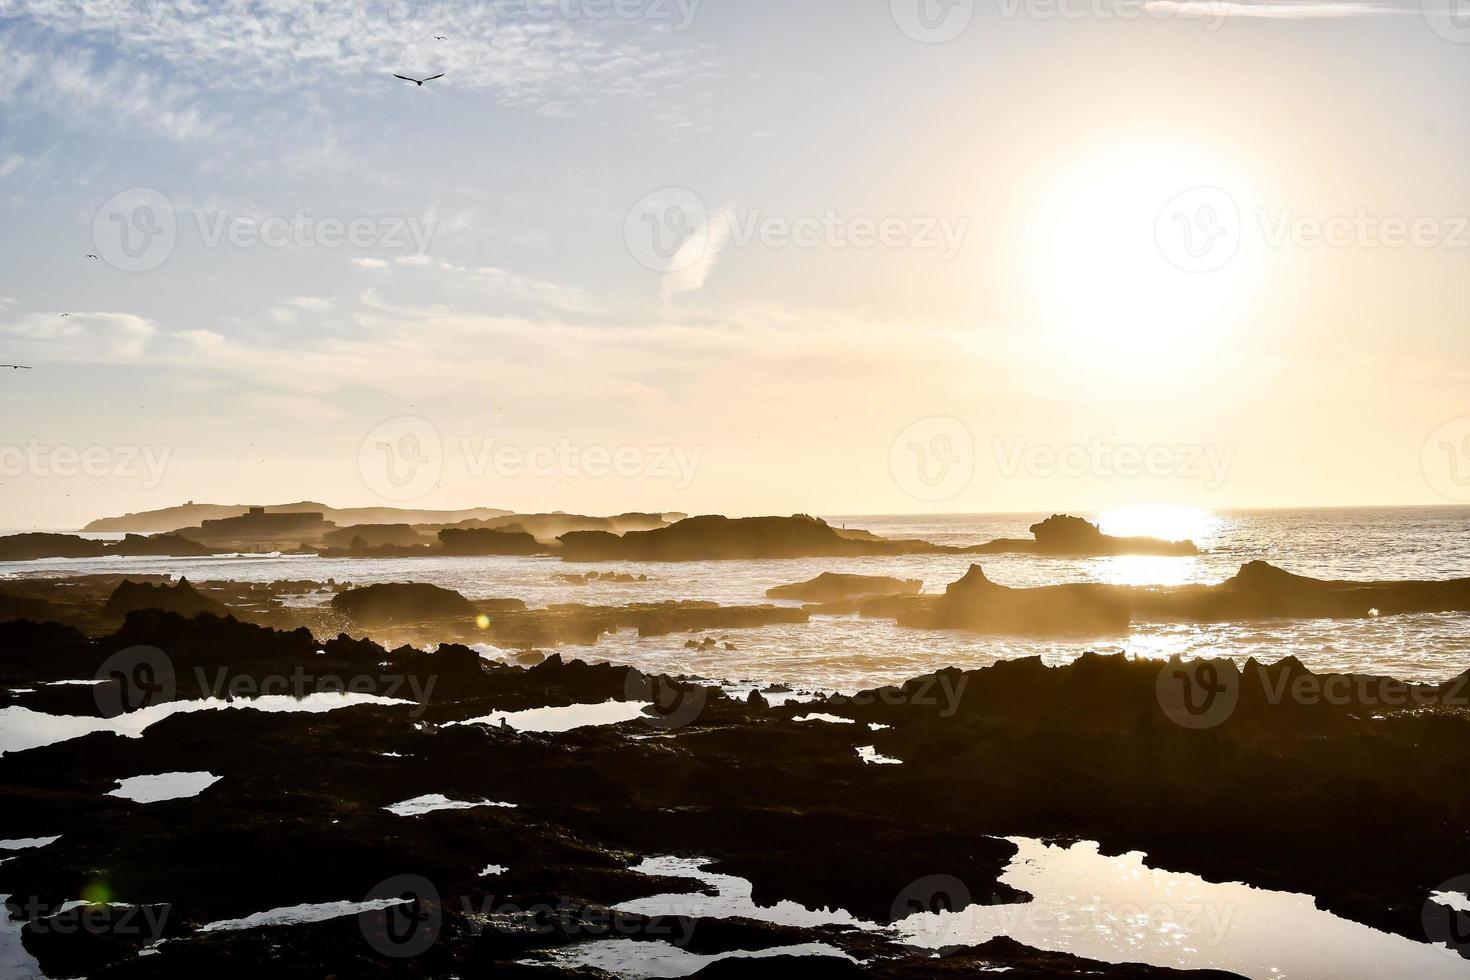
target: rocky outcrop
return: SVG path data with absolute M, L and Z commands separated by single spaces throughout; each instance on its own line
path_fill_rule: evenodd
M 862 597 L 918 594 L 924 585 L 921 580 L 901 579 L 890 577 L 832 573 L 828 572 L 806 582 L 776 587 L 768 590 L 766 594 L 768 598 L 823 603 Z
M 0 538 L 0 561 L 30 561 L 49 558 L 90 558 L 99 557 L 106 553 L 107 547 L 104 542 L 81 538 L 74 535 L 46 533 L 25 533 Z
M 480 529 L 443 529 L 438 535 L 443 554 L 454 556 L 528 556 L 542 553 L 546 550 L 530 533 Z
M 202 557 L 218 554 L 220 550 L 211 548 L 179 535 L 165 534 L 150 536 L 127 534 L 123 541 L 109 545 L 105 553 L 134 557 L 150 556 L 159 557 Z
M 816 517 L 799 515 L 788 518 L 770 517 L 735 519 L 717 516 L 690 518 L 664 528 L 619 535 L 604 531 L 579 531 L 561 535 L 564 559 L 571 561 L 683 561 L 882 556 L 917 554 L 982 554 L 1011 553 L 1043 556 L 1190 555 L 1199 553 L 1192 542 L 1169 542 L 1148 538 L 1118 538 L 1104 535 L 1096 526 L 1075 518 L 1055 517 L 1033 526 L 1034 541 L 1004 539 L 986 544 L 963 547 L 941 545 L 915 539 L 889 539 L 858 529 L 836 529 Z
M 979 553 L 992 554 L 1010 553 L 1055 557 L 1101 557 L 1123 555 L 1162 556 L 1193 556 L 1200 552 L 1192 541 L 1169 541 L 1147 537 L 1120 537 L 1104 534 L 1099 526 L 1080 518 L 1064 515 L 1055 515 L 1030 527 L 1035 540 L 1013 539 L 1000 539 L 980 547 Z
M 474 621 L 476 614 L 474 607 L 461 593 L 422 583 L 379 584 L 343 592 L 333 596 L 331 608 L 361 626 L 368 627 L 435 622 L 443 620 Z
M 37 533 L 16 535 L 0 538 L 0 561 L 27 561 L 51 558 L 97 558 L 110 555 L 125 556 L 200 557 L 218 553 L 216 549 L 209 548 L 185 537 L 170 534 L 147 537 L 129 533 L 122 541 L 112 542 L 100 541 L 67 534 Z
M 176 585 L 141 583 L 125 580 L 114 591 L 102 610 L 105 618 L 120 618 L 139 610 L 157 610 L 189 617 L 204 613 L 220 616 L 227 615 L 229 611 L 225 605 L 200 593 L 185 579 L 181 578 Z
M 1243 565 L 1238 574 L 1218 585 L 1139 589 L 1132 593 L 1136 619 L 1219 622 L 1282 618 L 1365 618 L 1410 613 L 1470 611 L 1470 580 L 1360 582 L 1323 580 L 1293 574 L 1261 560 Z
M 390 547 L 401 548 L 415 547 L 427 544 L 430 540 L 409 524 L 390 524 L 386 525 L 354 525 L 327 532 L 323 537 L 323 541 L 329 548 L 359 551 L 372 548 Z
M 721 516 L 693 517 L 660 529 L 618 535 L 606 532 L 573 532 L 561 536 L 564 558 L 569 561 L 652 561 L 671 562 L 717 560 L 747 560 L 842 556 L 846 557 L 934 553 L 958 553 L 965 551 L 920 541 L 885 539 L 870 535 L 860 536 L 835 529 L 822 520 L 804 515 L 786 518 L 774 517 L 733 519 Z
M 944 596 L 889 597 L 862 602 L 858 608 L 862 615 L 896 619 L 900 626 L 924 629 L 958 629 L 981 633 L 1029 635 L 1076 635 L 1105 636 L 1126 633 L 1130 624 L 1130 606 L 1127 595 L 1106 585 L 1074 584 L 1022 589 L 1006 587 L 990 581 L 979 566 L 973 564 L 965 576 L 947 587 Z
M 1145 851 L 1148 866 L 1313 897 L 1319 909 L 1425 943 L 1424 904 L 1438 884 L 1470 865 L 1461 815 L 1470 810 L 1470 719 L 1454 700 L 1464 684 L 1398 686 L 1395 704 L 1385 679 L 1311 675 L 1296 662 L 1172 664 L 1093 656 L 1053 669 L 1032 658 L 974 671 L 944 670 L 891 688 L 779 707 L 624 668 L 551 658 L 529 671 L 490 663 L 466 647 L 388 649 L 368 641 L 272 631 L 228 620 L 144 612 L 104 639 L 25 624 L 0 625 L 0 678 L 22 678 L 33 693 L 4 694 L 6 702 L 34 709 L 93 694 L 39 682 L 90 676 L 115 652 L 143 645 L 166 653 L 182 698 L 217 676 L 253 682 L 300 675 L 310 683 L 376 678 L 376 693 L 406 702 L 315 714 L 233 709 L 172 714 L 131 739 L 103 732 L 0 757 L 0 839 L 61 834 L 59 845 L 15 852 L 0 867 L 0 894 L 11 895 L 25 947 L 51 976 L 533 976 L 566 973 L 552 956 L 594 938 L 663 939 L 698 955 L 826 942 L 845 958 L 779 961 L 804 976 L 963 977 L 999 969 L 1019 979 L 1081 974 L 1115 980 L 1182 976 L 1170 969 L 1096 963 L 1000 940 L 919 951 L 876 928 L 796 928 L 740 919 L 623 916 L 612 934 L 608 911 L 653 894 L 698 894 L 700 883 L 631 871 L 647 855 L 701 855 L 720 873 L 748 879 L 755 905 L 839 909 L 881 926 L 915 911 L 983 904 L 1025 906 L 1030 897 L 1000 879 L 1018 852 L 1010 837 L 1098 842 L 1104 854 Z M 434 932 L 416 957 L 379 955 L 370 918 L 206 934 L 199 925 L 314 902 L 363 901 L 386 879 L 414 874 L 433 888 L 399 925 Z M 115 908 L 171 903 L 169 942 L 143 957 L 139 940 L 110 944 L 46 918 L 102 885 Z M 651 703 L 641 720 L 545 735 L 468 722 L 505 710 L 614 701 Z M 106 796 L 121 775 L 208 770 L 222 780 L 199 798 L 146 805 Z M 1174 670 L 1205 671 L 1227 708 L 1205 729 L 1182 725 L 1164 696 Z M 429 794 L 515 804 L 398 817 L 384 808 Z M 866 766 L 853 747 L 868 743 L 903 765 Z M 862 726 L 794 722 L 814 711 L 849 718 Z

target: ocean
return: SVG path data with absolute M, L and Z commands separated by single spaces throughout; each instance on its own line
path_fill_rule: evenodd
M 1199 557 L 1054 559 L 1007 555 L 719 562 L 570 565 L 554 559 L 492 558 L 333 559 L 293 556 L 238 556 L 197 559 L 117 558 L 0 564 L 0 577 L 126 572 L 183 575 L 193 580 L 386 582 L 425 581 L 477 598 L 520 598 L 534 607 L 566 602 L 601 604 L 688 599 L 733 604 L 764 603 L 766 589 L 833 571 L 922 579 L 928 592 L 940 592 L 978 560 L 992 581 L 1019 587 L 1071 582 L 1158 585 L 1220 582 L 1257 558 L 1308 576 L 1361 580 L 1470 578 L 1470 507 L 1205 512 L 1182 510 L 1140 510 L 1088 515 L 1110 533 L 1192 538 L 1204 551 Z M 1009 658 L 1039 656 L 1051 664 L 1063 664 L 1090 650 L 1153 658 L 1219 656 L 1267 661 L 1293 655 L 1314 670 L 1353 671 L 1417 680 L 1442 680 L 1470 669 L 1470 613 L 1396 616 L 1361 620 L 1272 621 L 1223 625 L 1135 624 L 1128 636 L 1052 639 L 985 636 L 903 629 L 887 621 L 825 616 L 806 624 L 715 632 L 736 649 L 689 650 L 682 635 L 643 639 L 630 632 L 604 637 L 595 647 L 563 647 L 564 656 L 631 664 L 642 669 L 696 675 L 736 687 L 782 683 L 805 690 L 851 691 L 899 681 L 946 666 L 973 668 Z M 959 546 L 1002 537 L 1028 537 L 1028 526 L 1048 514 L 933 516 L 839 516 L 825 518 L 835 525 Z M 648 575 L 648 583 L 569 585 L 552 581 L 556 574 L 594 569 Z M 294 599 L 303 604 L 325 603 L 330 596 L 319 592 Z M 507 653 L 485 647 L 487 657 Z

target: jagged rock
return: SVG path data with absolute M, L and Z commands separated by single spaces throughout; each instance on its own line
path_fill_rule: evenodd
M 118 586 L 103 608 L 103 616 L 111 618 L 119 618 L 140 610 L 158 610 L 190 617 L 204 613 L 220 616 L 228 615 L 229 611 L 225 605 L 198 592 L 184 577 L 174 586 L 124 581 Z

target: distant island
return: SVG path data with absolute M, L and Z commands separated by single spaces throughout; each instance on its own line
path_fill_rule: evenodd
M 1031 526 L 1032 539 L 1002 539 L 970 546 L 943 545 L 919 539 L 886 538 L 865 530 L 838 528 L 812 516 L 733 518 L 715 515 L 690 518 L 678 513 L 627 513 L 604 518 L 562 513 L 520 514 L 483 508 L 466 511 L 421 511 L 386 508 L 337 509 L 317 504 L 232 507 L 188 503 L 181 507 L 94 521 L 82 533 L 128 531 L 125 542 L 107 543 L 75 535 L 29 534 L 0 538 L 0 561 L 100 557 L 113 554 L 186 557 L 239 553 L 318 554 L 339 559 L 452 556 L 556 556 L 570 562 L 631 561 L 669 562 L 947 554 L 977 555 L 1010 554 L 1050 557 L 1103 557 L 1119 555 L 1190 556 L 1200 553 L 1194 542 L 1106 535 L 1097 525 L 1075 516 L 1057 515 Z

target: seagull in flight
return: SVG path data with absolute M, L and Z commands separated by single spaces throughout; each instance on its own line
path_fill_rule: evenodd
M 0 369 L 27 370 L 33 369 L 29 366 L 13 364 L 0 364 Z
M 60 314 L 59 318 L 68 318 L 72 317 L 72 314 L 68 313 Z
M 425 82 L 435 80 L 444 77 L 444 73 L 422 79 L 415 78 L 395 73 L 394 77 L 404 80 L 413 82 L 417 87 L 422 87 Z
M 434 36 L 435 40 L 443 41 L 448 39 L 447 36 Z
M 84 257 L 87 259 L 96 260 L 100 260 L 98 255 L 94 254 L 88 254 Z

